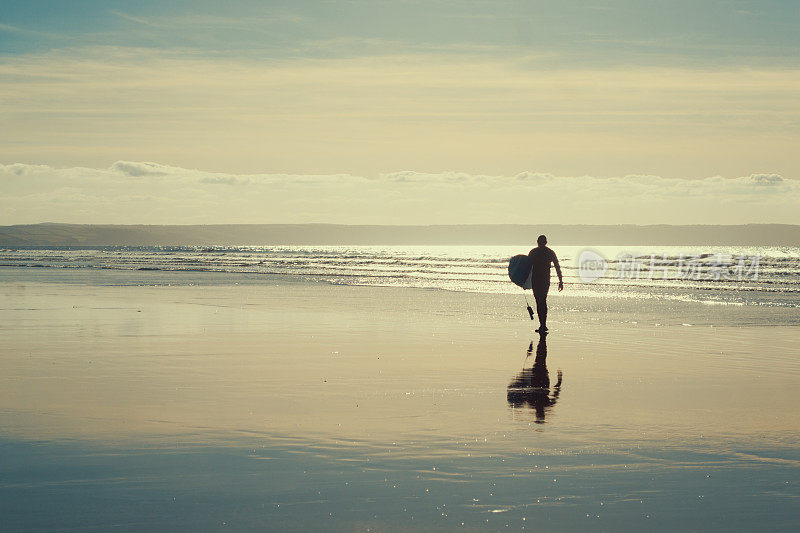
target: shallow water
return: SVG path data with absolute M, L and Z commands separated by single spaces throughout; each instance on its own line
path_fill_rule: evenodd
M 587 528 L 600 530 L 795 529 L 799 528 L 800 351 L 792 309 L 761 306 L 711 306 L 691 301 L 584 298 L 570 294 L 553 295 L 551 334 L 540 345 L 518 295 L 466 293 L 420 289 L 330 285 L 270 278 L 270 285 L 199 277 L 175 287 L 162 283 L 164 272 L 138 272 L 148 283 L 98 283 L 94 276 L 71 273 L 45 283 L 29 281 L 26 269 L 0 271 L 0 391 L 0 510 L 5 530 L 76 528 L 172 530 L 259 529 L 306 530 Z

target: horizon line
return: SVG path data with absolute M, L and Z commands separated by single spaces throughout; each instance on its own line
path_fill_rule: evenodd
M 329 222 L 320 222 L 278 223 L 274 222 L 260 223 L 238 223 L 234 222 L 216 223 L 132 223 L 128 224 L 110 223 L 89 223 L 55 222 L 43 222 L 0 225 L 0 228 L 27 226 L 41 226 L 45 225 L 56 226 L 108 226 L 123 227 L 146 226 L 172 226 L 181 227 L 204 226 L 329 226 L 352 227 L 398 227 L 402 228 L 423 227 L 492 227 L 507 226 L 522 227 L 545 226 L 622 227 L 688 227 L 732 227 L 755 226 L 775 226 L 800 227 L 800 224 L 769 222 L 754 222 L 735 224 L 719 224 L 700 223 L 678 224 L 661 223 L 641 224 L 620 224 L 554 223 L 465 223 L 441 224 L 368 224 L 364 223 L 356 224 Z

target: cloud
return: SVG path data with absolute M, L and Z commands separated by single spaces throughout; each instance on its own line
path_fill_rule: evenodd
M 600 176 L 565 176 L 529 171 L 506 175 L 472 174 L 460 172 L 425 173 L 411 170 L 367 176 L 344 174 L 244 174 L 209 172 L 148 162 L 118 161 L 106 169 L 79 167 L 65 168 L 20 164 L 0 165 L 0 224 L 34 223 L 44 221 L 83 223 L 155 224 L 210 223 L 293 223 L 312 222 L 390 224 L 529 223 L 557 223 L 712 224 L 766 222 L 800 223 L 800 181 L 769 172 L 737 177 L 714 176 L 702 179 L 666 178 L 654 175 Z
M 759 185 L 766 186 L 774 186 L 783 183 L 784 179 L 780 175 L 774 174 L 754 174 L 749 177 L 749 182 Z
M 22 176 L 27 174 L 52 171 L 52 167 L 45 165 L 32 165 L 17 163 L 13 164 L 7 165 L 0 165 L 0 168 L 3 172 L 17 176 Z
M 111 170 L 131 177 L 152 176 L 163 176 L 171 172 L 171 167 L 160 165 L 156 163 L 144 162 L 117 161 L 111 166 Z
M 550 181 L 555 177 L 551 174 L 547 173 L 535 173 L 526 171 L 518 174 L 514 176 L 514 179 L 520 181 Z

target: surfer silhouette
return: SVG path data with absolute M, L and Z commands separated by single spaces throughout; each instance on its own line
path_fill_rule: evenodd
M 536 308 L 540 324 L 540 328 L 535 331 L 543 334 L 548 331 L 546 324 L 548 310 L 546 301 L 550 286 L 551 268 L 551 264 L 555 266 L 556 272 L 559 280 L 558 289 L 559 291 L 563 290 L 563 277 L 557 257 L 553 250 L 546 246 L 547 240 L 546 235 L 540 235 L 537 240 L 538 246 L 530 251 L 528 255 L 531 263 L 531 281 L 532 289 L 536 303 Z
M 535 411 L 536 423 L 544 423 L 547 412 L 557 402 L 560 392 L 562 381 L 562 372 L 558 369 L 557 380 L 551 392 L 549 374 L 546 364 L 547 353 L 546 336 L 541 334 L 536 350 L 535 362 L 531 368 L 522 370 L 509 384 L 507 390 L 507 402 L 513 407 L 527 407 Z M 533 351 L 533 342 L 531 341 L 527 353 L 528 358 Z

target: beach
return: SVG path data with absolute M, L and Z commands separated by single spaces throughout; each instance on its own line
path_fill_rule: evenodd
M 5 268 L 0 271 L 1 317 L 0 508 L 5 531 L 45 529 L 199 530 L 244 529 L 344 531 L 467 529 L 711 530 L 798 529 L 797 500 L 800 496 L 800 392 L 800 351 L 795 307 L 711 305 L 692 301 L 588 298 L 566 292 L 551 296 L 550 335 L 540 340 L 518 294 L 482 293 L 419 288 L 340 285 L 285 276 L 248 277 L 201 273 L 173 285 L 175 272 L 98 273 L 93 271 Z

